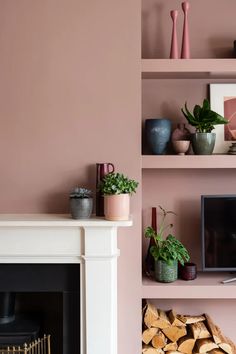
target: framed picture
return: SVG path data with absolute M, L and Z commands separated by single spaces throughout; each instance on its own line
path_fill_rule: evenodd
M 228 84 L 210 84 L 210 97 L 211 109 L 216 112 L 220 114 L 230 121 L 225 126 L 224 124 L 216 125 L 214 130 L 212 132 L 216 132 L 216 142 L 214 150 L 214 153 L 220 153 L 222 154 L 227 153 L 232 142 L 236 142 L 236 84 L 232 83 Z

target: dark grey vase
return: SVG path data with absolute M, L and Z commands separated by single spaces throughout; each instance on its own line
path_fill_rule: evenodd
M 194 154 L 199 155 L 211 155 L 213 152 L 215 144 L 216 134 L 214 133 L 196 133 L 192 135 L 192 146 Z
M 163 118 L 159 118 L 155 119 L 146 119 L 145 124 L 145 131 L 148 144 L 153 154 L 157 155 L 161 155 L 165 153 L 166 151 L 168 141 L 169 142 L 171 134 L 171 122 L 169 119 Z
M 70 198 L 70 207 L 71 215 L 73 219 L 86 219 L 90 217 L 92 213 L 93 205 L 93 199 L 91 198 Z
M 177 280 L 178 276 L 178 264 L 176 260 L 173 260 L 170 265 L 166 262 L 161 260 L 156 260 L 158 261 L 155 261 L 154 271 L 155 275 L 155 280 L 159 282 L 169 283 L 174 281 Z

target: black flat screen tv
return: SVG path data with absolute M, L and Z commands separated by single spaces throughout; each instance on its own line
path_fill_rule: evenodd
M 201 195 L 201 223 L 202 245 L 202 259 L 203 271 L 236 271 L 236 195 Z

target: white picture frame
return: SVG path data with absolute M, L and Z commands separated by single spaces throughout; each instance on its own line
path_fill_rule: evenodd
M 216 84 L 210 84 L 210 101 L 211 109 L 216 112 L 223 116 L 227 119 L 229 119 L 225 111 L 226 103 L 224 102 L 231 100 L 236 100 L 236 84 L 232 83 L 218 83 Z M 216 133 L 216 140 L 215 147 L 213 153 L 216 154 L 225 154 L 227 153 L 232 142 L 236 143 L 236 110 L 234 115 L 234 113 L 230 115 L 231 119 L 231 123 L 226 125 L 222 124 L 216 125 L 214 130 L 212 132 Z M 235 126 L 231 131 L 230 124 Z M 234 134 L 235 138 L 232 138 Z

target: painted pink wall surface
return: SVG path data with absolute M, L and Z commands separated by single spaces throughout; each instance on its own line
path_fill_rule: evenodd
M 66 0 L 44 0 L 40 1 L 20 0 L 2 0 L 0 6 L 0 127 L 0 164 L 1 168 L 0 185 L 0 213 L 68 212 L 68 192 L 76 185 L 95 188 L 95 162 L 113 162 L 116 168 L 133 178 L 140 180 L 140 71 L 140 5 L 134 0 L 116 2 L 112 0 L 90 1 Z M 134 228 L 119 230 L 119 246 L 121 253 L 118 263 L 118 335 L 119 353 L 137 354 L 140 348 L 139 336 L 140 332 L 140 220 L 140 190 L 131 200 L 134 223 Z

